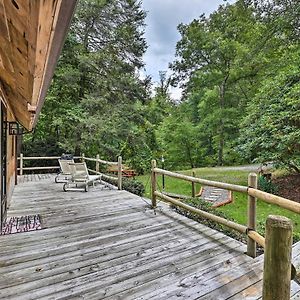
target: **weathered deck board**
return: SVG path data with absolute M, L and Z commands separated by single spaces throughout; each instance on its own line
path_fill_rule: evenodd
M 229 297 L 230 300 L 249 299 L 261 299 L 261 296 L 255 296 L 258 294 L 262 294 L 262 286 L 261 281 L 260 281 L 256 283 L 252 285 L 251 285 L 240 291 L 230 298 Z M 300 264 L 300 242 L 299 242 L 293 246 L 292 261 L 295 267 L 299 270 Z M 300 286 L 297 282 L 293 281 L 291 283 L 291 299 L 294 299 L 293 296 L 298 293 L 300 292 Z
M 124 191 L 102 189 L 98 185 L 87 192 L 62 192 L 62 184 L 55 184 L 53 176 L 46 174 L 42 176 L 26 176 L 21 178 L 21 184 L 16 187 L 13 200 L 8 215 L 13 216 L 41 213 L 45 229 L 38 231 L 0 237 L 0 299 L 185 299 L 259 299 L 261 295 L 262 257 L 254 260 L 244 255 L 245 245 L 211 229 L 175 213 L 166 205 L 160 204 L 155 212 L 139 197 Z M 293 299 L 297 299 L 298 285 L 293 282 L 292 291 Z

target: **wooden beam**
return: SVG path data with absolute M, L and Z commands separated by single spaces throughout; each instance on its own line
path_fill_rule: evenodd
M 26 37 L 28 41 L 28 61 L 27 65 L 29 74 L 29 86 L 32 96 L 34 83 L 35 67 L 36 56 L 37 42 L 37 30 L 39 22 L 39 15 L 40 5 L 41 1 L 37 0 L 31 0 L 33 1 L 29 1 L 27 24 L 27 28 Z
M 54 71 L 55 66 L 75 8 L 76 0 L 12 0 L 10 1 L 0 0 L 0 78 L 5 96 L 10 105 L 15 116 L 22 125 L 30 130 L 35 124 L 42 105 Z
M 243 225 L 234 222 L 212 214 L 186 204 L 172 198 L 157 191 L 156 192 L 155 190 L 154 195 L 166 201 L 171 203 L 176 206 L 180 207 L 188 211 L 196 214 L 202 216 L 200 217 L 206 218 L 215 222 L 223 225 L 238 231 L 238 232 L 247 234 L 246 233 L 247 231 L 247 227 Z
M 212 186 L 228 190 L 240 192 L 247 193 L 248 187 L 244 186 L 237 185 L 220 182 L 212 181 L 198 178 L 177 173 L 165 170 L 158 168 L 154 168 L 154 172 L 158 173 L 159 174 L 163 174 L 171 177 L 180 179 L 185 180 L 191 182 L 193 182 L 208 186 Z
M 248 194 L 251 196 L 255 197 L 264 201 L 268 203 L 277 205 L 286 209 L 294 212 L 300 214 L 300 203 L 298 203 L 282 197 L 267 193 L 263 191 L 252 188 L 248 188 Z
M 152 160 L 151 163 L 151 191 L 152 197 L 151 195 L 152 204 L 152 208 L 154 208 L 155 209 L 157 205 L 156 196 L 157 182 L 157 178 L 155 170 L 156 166 L 156 160 Z
M 43 84 L 40 91 L 39 97 L 35 104 L 36 104 L 37 108 L 36 114 L 32 124 L 31 125 L 31 129 L 35 126 L 45 98 L 48 89 L 57 63 L 57 61 L 61 52 L 65 38 L 71 22 L 75 9 L 78 0 L 61 0 L 59 6 L 59 11 L 55 19 L 55 23 L 53 26 L 57 29 L 52 33 L 52 37 L 50 51 L 48 57 L 43 80 Z
M 264 257 L 263 291 L 263 300 L 271 300 L 275 299 L 286 300 L 290 300 L 291 272 L 291 264 L 292 242 L 292 223 L 288 218 L 280 216 L 269 216 L 266 223 L 266 245 Z
M 257 200 L 255 197 L 248 195 L 248 229 L 255 231 L 256 229 L 256 208 Z M 256 255 L 256 244 L 255 240 L 251 239 L 248 234 L 247 245 L 247 254 L 255 259 Z M 255 188 L 257 188 L 257 175 L 254 173 L 250 173 L 248 177 L 248 187 Z
M 38 28 L 36 44 L 36 52 L 35 61 L 30 62 L 35 64 L 34 75 L 34 81 L 32 99 L 31 105 L 36 105 L 38 101 L 44 77 L 45 73 L 47 59 L 50 51 L 51 45 L 51 34 L 55 27 L 54 20 L 56 16 L 59 12 L 59 7 L 62 0 L 55 0 L 51 1 L 43 1 L 40 3 L 38 21 Z

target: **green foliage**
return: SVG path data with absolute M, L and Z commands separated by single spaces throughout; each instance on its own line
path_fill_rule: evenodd
M 147 46 L 143 35 L 145 14 L 138 0 L 107 1 L 103 0 L 81 0 L 79 4 L 54 76 L 53 81 L 34 134 L 25 137 L 24 152 L 29 155 L 59 155 L 63 152 L 70 152 L 79 155 L 82 151 L 88 156 L 100 155 L 104 159 L 115 161 L 118 155 L 122 155 L 127 164 L 142 174 L 149 170 L 151 158 L 165 157 L 165 166 L 170 169 L 190 168 L 228 164 L 232 165 L 255 161 L 270 161 L 300 173 L 299 116 L 299 38 L 300 7 L 297 0 L 283 0 L 265 1 L 261 0 L 237 1 L 233 4 L 224 4 L 209 16 L 201 16 L 188 24 L 180 24 L 178 28 L 181 38 L 176 47 L 176 60 L 170 65 L 174 72 L 172 78 L 168 77 L 166 71 L 160 71 L 160 81 L 151 90 L 151 78 L 141 80 L 139 72 L 143 66 L 142 58 Z M 182 101 L 174 103 L 169 92 L 170 83 L 183 87 Z
M 282 67 L 273 78 L 266 78 L 256 96 L 248 107 L 248 113 L 245 119 L 239 148 L 242 153 L 260 162 L 271 161 L 279 165 L 284 166 L 299 173 L 300 169 L 300 104 L 299 100 L 300 94 L 300 75 L 299 77 L 300 54 L 299 50 L 292 48 L 282 58 L 286 65 L 283 69 Z
M 123 189 L 139 196 L 143 196 L 143 195 L 145 191 L 145 187 L 143 183 L 143 182 L 140 181 L 135 179 L 123 178 L 122 183 L 122 189 Z M 116 180 L 111 180 L 107 178 L 105 178 L 105 181 L 115 186 L 117 186 L 117 184 Z
M 193 169 L 196 173 L 197 177 L 204 179 L 241 185 L 247 186 L 247 179 L 250 171 L 244 170 L 232 170 L 232 169 L 213 167 L 215 168 L 203 168 Z M 258 199 L 257 204 L 257 215 L 258 231 L 263 235 L 265 234 L 264 229 L 264 225 L 269 214 L 285 216 L 293 221 L 294 231 L 294 241 L 299 240 L 300 234 L 300 228 L 299 215 L 282 208 L 278 206 L 266 203 Z M 233 195 L 233 203 L 212 210 L 212 214 L 219 214 L 227 219 L 233 220 L 238 223 L 243 225 L 247 225 L 247 194 L 234 192 Z M 191 183 L 181 180 L 175 178 L 165 177 L 165 182 L 166 184 L 165 191 L 172 193 L 184 195 L 191 197 Z M 150 187 L 150 174 L 136 177 L 138 180 L 144 183 L 145 189 L 145 196 L 151 198 Z M 195 203 L 195 206 L 204 209 L 206 208 L 202 206 L 209 206 L 209 204 L 203 204 L 203 201 L 195 199 L 190 203 Z M 159 189 L 161 190 L 162 184 L 162 179 L 159 175 L 157 179 Z M 192 169 L 179 172 L 186 175 L 192 175 Z M 201 188 L 197 183 L 196 188 L 197 193 Z
M 166 164 L 168 167 L 173 169 L 180 166 L 183 167 L 189 167 L 193 168 L 196 164 L 196 160 L 200 158 L 198 150 L 197 133 L 196 127 L 189 121 L 187 117 L 179 111 L 174 111 L 174 113 L 165 118 L 161 125 L 157 131 L 157 135 L 158 141 L 162 148 L 162 152 L 166 160 Z
M 225 226 L 202 217 L 198 215 L 178 207 L 174 207 L 175 210 L 181 214 L 186 216 L 209 227 L 219 231 L 238 240 L 245 242 L 246 240 L 245 236 Z M 194 207 L 199 209 L 210 213 L 228 220 L 234 221 L 233 219 L 229 218 L 226 214 L 211 207 L 211 204 L 202 200 L 198 198 L 190 198 L 192 199 L 185 200 L 183 201 L 187 204 Z
M 27 154 L 34 152 L 40 155 L 46 154 L 39 145 L 52 145 L 52 154 L 59 155 L 63 152 L 70 152 L 79 155 L 82 151 L 88 156 L 95 156 L 99 153 L 102 158 L 115 161 L 119 154 L 140 171 L 144 169 L 144 165 L 139 166 L 137 161 L 143 157 L 151 157 L 153 144 L 148 144 L 148 138 L 152 133 L 147 126 L 147 113 L 144 107 L 149 100 L 150 79 L 141 80 L 137 72 L 143 65 L 142 57 L 146 49 L 146 44 L 143 34 L 145 14 L 139 1 L 126 0 L 116 1 L 81 0 L 78 4 L 77 10 L 61 56 L 37 127 L 34 134 L 25 141 L 24 149 Z
M 201 133 L 198 138 L 207 155 L 220 165 L 225 164 L 224 155 L 225 149 L 232 149 L 239 132 L 240 117 L 249 99 L 255 91 L 255 84 L 262 74 L 267 62 L 264 55 L 257 51 L 258 46 L 268 52 L 270 48 L 274 47 L 274 39 L 270 37 L 263 46 L 260 41 L 266 30 L 266 26 L 257 20 L 252 6 L 247 4 L 243 1 L 238 1 L 233 5 L 224 5 L 208 17 L 203 16 L 187 25 L 180 24 L 178 28 L 182 38 L 178 43 L 176 49 L 177 60 L 171 65 L 175 73 L 174 82 L 180 82 L 186 91 L 186 101 L 191 102 L 194 109 L 198 109 L 198 117 L 193 116 L 198 122 L 198 129 Z
M 263 176 L 259 176 L 258 181 L 258 185 L 259 189 L 265 192 L 267 192 L 273 194 L 277 194 L 278 192 L 278 188 L 272 181 L 267 179 L 267 178 Z
M 124 179 L 122 184 L 123 188 L 124 189 L 139 196 L 143 196 L 144 192 L 145 192 L 145 188 L 142 182 L 138 181 L 139 180 L 129 179 Z

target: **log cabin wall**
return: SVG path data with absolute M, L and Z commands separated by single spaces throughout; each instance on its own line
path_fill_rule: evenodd
M 7 204 L 9 209 L 11 197 L 14 189 L 15 184 L 16 168 L 17 151 L 16 150 L 16 140 L 17 136 L 13 135 L 9 135 L 7 132 L 7 183 L 6 181 L 7 187 Z M 15 121 L 15 119 L 12 112 L 8 111 L 7 114 L 7 120 L 10 121 Z
M 16 120 L 12 111 L 11 111 L 6 107 L 6 103 L 0 98 L 2 105 L 3 103 L 3 108 L 5 108 L 6 116 L 6 124 L 2 124 L 2 126 L 5 126 L 6 134 L 6 140 L 5 142 L 2 138 L 0 142 L 0 143 L 4 145 L 6 145 L 6 166 L 5 170 L 6 174 L 6 186 L 7 206 L 9 207 L 12 194 L 14 189 L 15 183 L 17 163 L 17 153 L 16 142 L 17 136 L 13 135 L 9 135 L 8 124 L 7 122 L 15 122 Z M 2 161 L 0 161 L 0 166 L 1 170 L 3 168 Z

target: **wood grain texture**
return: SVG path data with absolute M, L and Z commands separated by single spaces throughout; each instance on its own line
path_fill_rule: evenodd
M 13 216 L 28 214 L 41 214 L 45 229 L 38 231 L 0 237 L 0 299 L 165 299 L 239 299 L 257 299 L 261 298 L 262 257 L 253 259 L 245 255 L 246 246 L 223 234 L 176 213 L 163 203 L 159 202 L 155 211 L 151 209 L 151 201 L 131 194 L 125 191 L 102 189 L 103 186 L 97 185 L 88 192 L 63 192 L 62 185 L 54 183 L 54 175 L 46 174 L 33 174 L 19 177 L 19 184 L 16 188 L 8 215 Z M 291 295 L 295 296 L 298 291 L 294 283 Z M 257 298 L 237 298 L 241 294 Z
M 70 20 L 75 7 L 76 0 L 0 0 L 0 80 L 6 93 L 6 101 L 9 102 L 15 117 L 22 125 L 28 129 L 32 129 L 33 123 L 36 119 L 41 107 L 37 107 L 37 114 L 27 107 L 35 106 L 41 106 L 51 79 L 58 56 L 63 43 Z M 63 9 L 69 6 L 69 10 Z

